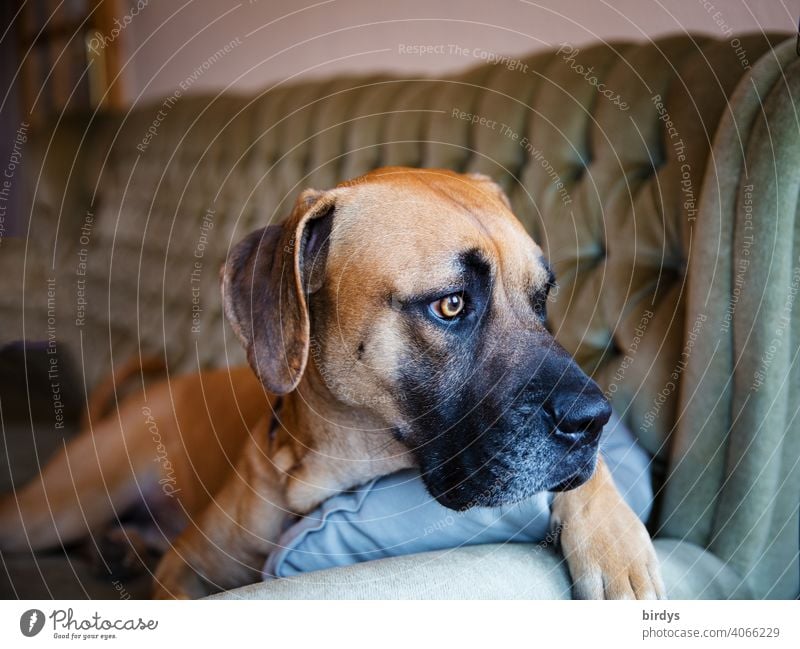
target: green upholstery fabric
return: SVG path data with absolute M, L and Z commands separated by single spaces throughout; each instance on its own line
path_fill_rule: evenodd
M 8 288 L 0 293 L 1 340 L 48 338 L 48 314 L 60 345 L 79 361 L 87 388 L 134 352 L 166 353 L 172 373 L 243 361 L 242 351 L 223 321 L 216 273 L 230 246 L 251 229 L 281 218 L 301 188 L 324 188 L 383 164 L 437 167 L 488 173 L 504 186 L 519 217 L 548 254 L 560 279 L 557 300 L 551 305 L 550 324 L 561 343 L 595 376 L 654 459 L 659 498 L 651 527 L 657 537 L 707 549 L 699 561 L 720 561 L 726 575 L 739 575 L 729 592 L 760 597 L 794 597 L 800 588 L 798 553 L 800 475 L 799 372 L 797 365 L 800 319 L 791 301 L 800 263 L 798 211 L 800 63 L 794 54 L 794 40 L 777 34 L 739 37 L 752 69 L 745 69 L 730 42 L 686 35 L 643 44 L 614 42 L 585 48 L 572 59 L 553 50 L 526 59 L 527 71 L 484 65 L 448 79 L 342 78 L 276 86 L 253 96 L 177 97 L 123 114 L 66 118 L 24 149 L 31 213 L 28 239 L 2 241 L 0 267 Z M 625 111 L 601 95 L 576 66 L 581 64 L 629 105 Z M 453 116 L 454 109 L 497 122 L 495 128 Z M 85 323 L 77 325 L 79 296 L 86 299 Z M 739 287 L 737 270 L 744 255 L 750 263 Z M 84 256 L 88 270 L 84 287 L 77 272 Z M 47 278 L 56 279 L 49 305 Z M 93 225 L 81 232 L 90 211 Z
M 571 584 L 566 564 L 561 557 L 546 547 L 519 544 L 469 546 L 452 551 L 432 552 L 402 557 L 372 561 L 363 564 L 314 572 L 271 582 L 255 584 L 217 595 L 211 599 L 568 599 L 571 595 Z M 705 599 L 750 598 L 752 594 L 738 576 L 713 555 L 690 543 L 670 540 L 658 540 L 656 547 L 670 599 Z
M 672 467 L 662 515 L 662 532 L 708 546 L 746 578 L 760 595 L 797 593 L 798 510 L 800 475 L 800 441 L 797 418 L 800 396 L 797 356 L 800 341 L 795 296 L 800 285 L 800 223 L 797 218 L 800 189 L 800 118 L 798 108 L 800 63 L 792 43 L 785 43 L 758 65 L 748 83 L 740 84 L 715 134 L 714 151 L 717 163 L 708 167 L 696 236 L 697 250 L 689 270 L 706 280 L 689 283 L 687 324 L 709 318 L 700 332 L 682 383 L 681 414 L 671 451 Z

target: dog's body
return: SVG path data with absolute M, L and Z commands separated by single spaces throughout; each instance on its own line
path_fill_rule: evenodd
M 646 531 L 620 498 L 603 463 L 597 461 L 597 442 L 611 410 L 599 390 L 552 338 L 544 326 L 544 312 L 552 275 L 539 249 L 513 215 L 500 188 L 484 176 L 387 167 L 327 192 L 304 191 L 286 222 L 251 234 L 233 250 L 221 274 L 226 315 L 244 346 L 258 382 L 248 368 L 202 374 L 152 386 L 128 396 L 94 434 L 84 433 L 44 470 L 43 475 L 0 509 L 0 549 L 57 544 L 47 509 L 53 509 L 61 542 L 74 539 L 109 518 L 147 485 L 180 502 L 188 525 L 165 555 L 156 574 L 157 597 L 195 597 L 257 580 L 264 560 L 290 516 L 306 513 L 331 495 L 403 468 L 419 466 L 428 491 L 447 507 L 491 506 L 516 501 L 542 490 L 557 490 L 552 513 L 579 597 L 663 597 L 657 563 Z M 165 476 L 165 462 L 153 460 L 154 421 L 173 473 Z M 87 470 L 85 457 L 99 441 L 97 471 Z M 27 531 L 8 531 L 19 505 Z M 77 516 L 89 501 L 94 509 L 90 519 Z M 63 499 L 47 507 L 56 485 Z M 273 416 L 274 394 L 284 395 Z

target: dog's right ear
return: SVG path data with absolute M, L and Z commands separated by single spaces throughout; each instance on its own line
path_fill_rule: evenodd
M 320 288 L 323 276 L 335 203 L 334 193 L 306 190 L 299 197 L 291 215 L 282 225 L 271 225 L 251 233 L 232 249 L 221 271 L 221 285 L 225 316 L 247 352 L 248 362 L 267 390 L 276 394 L 286 394 L 296 388 L 305 370 L 309 354 L 310 326 L 306 295 Z
M 500 185 L 493 180 L 490 176 L 482 173 L 472 172 L 465 175 L 470 178 L 470 179 L 477 182 L 481 185 L 488 191 L 500 200 L 504 204 L 506 208 L 511 209 L 511 204 L 507 195 Z

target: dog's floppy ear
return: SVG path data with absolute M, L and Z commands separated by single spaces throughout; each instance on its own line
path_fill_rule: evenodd
M 500 185 L 494 181 L 491 177 L 482 173 L 473 172 L 471 173 L 467 173 L 466 176 L 479 183 L 488 191 L 500 199 L 503 204 L 508 208 L 511 209 L 510 200 Z
M 319 289 L 322 284 L 335 203 L 334 193 L 306 190 L 299 197 L 291 215 L 282 225 L 271 225 L 251 233 L 233 248 L 221 272 L 222 293 L 225 315 L 246 350 L 249 363 L 267 390 L 277 394 L 285 394 L 296 388 L 306 367 L 310 341 L 310 326 L 306 295 Z

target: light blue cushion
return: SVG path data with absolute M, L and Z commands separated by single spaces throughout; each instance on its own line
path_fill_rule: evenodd
M 287 529 L 279 541 L 279 548 L 271 553 L 264 568 L 264 578 L 287 577 L 302 573 L 378 559 L 469 545 L 516 542 L 538 543 L 548 540 L 551 493 L 543 492 L 517 504 L 496 508 L 473 508 L 463 513 L 444 508 L 428 494 L 417 471 L 407 470 L 375 480 L 359 488 L 333 497 L 316 510 Z M 650 459 L 615 413 L 605 428 L 601 442 L 601 451 L 622 495 L 641 519 L 646 520 L 652 504 L 652 488 L 649 469 Z

